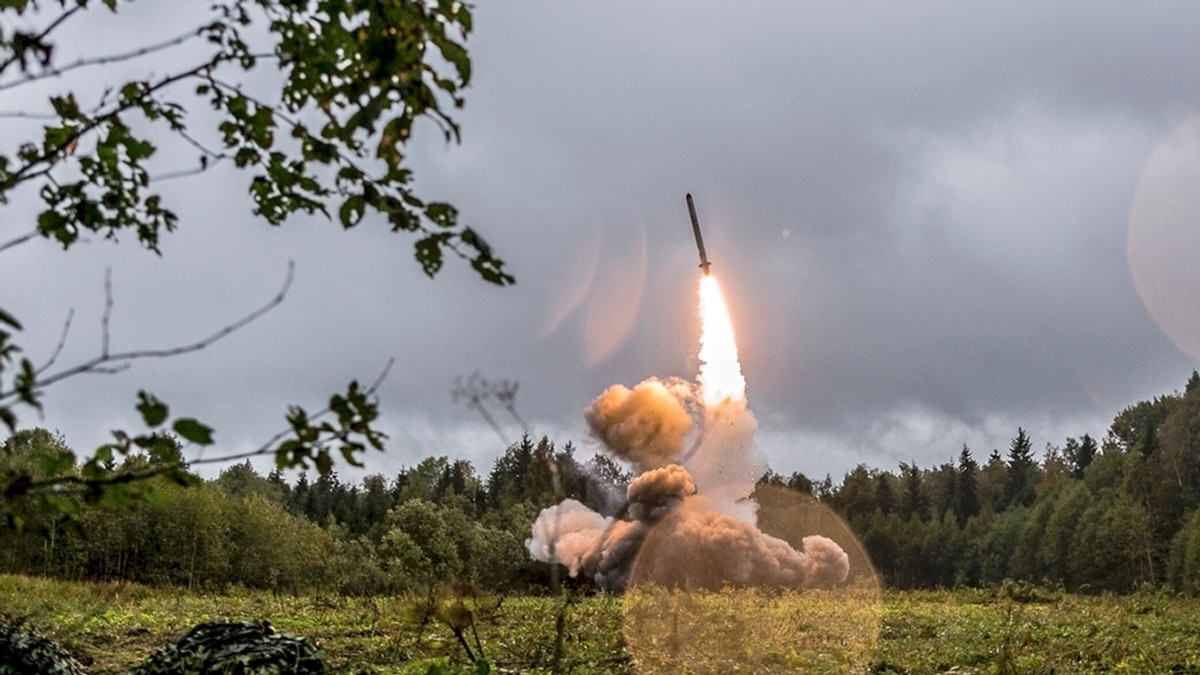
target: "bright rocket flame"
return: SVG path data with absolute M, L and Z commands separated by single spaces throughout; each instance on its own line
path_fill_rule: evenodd
M 715 277 L 709 274 L 701 276 L 699 293 L 702 328 L 699 353 L 700 367 L 699 379 L 702 387 L 705 405 L 714 405 L 728 398 L 744 399 L 746 383 L 741 371 L 731 319 L 723 295 Z

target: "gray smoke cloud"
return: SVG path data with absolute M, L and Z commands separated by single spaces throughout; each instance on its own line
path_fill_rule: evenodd
M 583 559 L 583 572 L 586 577 L 592 579 L 596 586 L 604 590 L 618 592 L 623 591 L 628 585 L 629 577 L 635 560 L 649 531 L 649 525 L 642 521 L 615 520 L 594 543 Z
M 690 473 L 680 465 L 673 464 L 648 471 L 636 477 L 630 484 L 627 491 L 628 510 L 629 516 L 636 520 L 652 523 L 659 520 L 686 498 L 696 493 L 696 489 Z
M 683 381 L 651 378 L 630 389 L 620 384 L 607 388 L 583 413 L 594 436 L 615 456 L 628 462 L 639 472 L 627 487 L 625 508 L 614 518 L 606 518 L 573 499 L 541 511 L 525 544 L 533 559 L 565 565 L 573 578 L 582 575 L 604 590 L 619 592 L 645 580 L 674 587 L 716 589 L 726 586 L 759 586 L 803 589 L 831 587 L 845 580 L 849 573 L 849 557 L 839 545 L 823 535 L 804 536 L 799 549 L 758 529 L 756 522 L 757 506 L 750 497 L 767 465 L 752 441 L 757 422 L 741 397 L 702 407 L 694 385 Z M 695 425 L 700 428 L 694 451 L 683 452 L 687 434 Z
M 614 520 L 595 512 L 576 500 L 567 499 L 557 505 L 543 510 L 533 525 L 533 537 L 526 542 L 532 556 L 540 561 L 560 563 L 567 567 L 570 575 L 574 577 L 578 575 L 583 565 L 583 559 Z

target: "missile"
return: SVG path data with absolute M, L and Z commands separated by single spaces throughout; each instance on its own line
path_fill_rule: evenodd
M 700 263 L 699 267 L 703 270 L 704 275 L 710 275 L 710 263 L 707 258 L 704 245 L 702 239 L 699 223 L 692 195 L 688 192 L 686 199 L 692 226 L 700 259 Z

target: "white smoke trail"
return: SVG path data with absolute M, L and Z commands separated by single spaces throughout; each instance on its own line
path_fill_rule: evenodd
M 737 398 L 726 398 L 705 407 L 703 437 L 698 450 L 687 460 L 687 469 L 691 473 L 699 491 L 709 499 L 711 507 L 751 525 L 755 525 L 757 505 L 749 500 L 758 480 L 767 470 L 766 458 L 752 441 L 758 422 L 746 405 L 746 398 Z

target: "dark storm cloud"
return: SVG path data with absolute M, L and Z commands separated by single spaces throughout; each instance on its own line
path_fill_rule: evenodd
M 456 264 L 429 282 L 413 263 L 408 242 L 369 222 L 347 234 L 324 222 L 296 222 L 277 230 L 251 221 L 243 182 L 233 177 L 175 187 L 183 225 L 158 259 L 101 244 L 65 257 L 49 246 L 3 253 L 3 300 L 44 342 L 53 343 L 67 306 L 81 312 L 70 348 L 83 355 L 96 344 L 104 265 L 113 265 L 118 301 L 113 328 L 136 345 L 161 346 L 201 335 L 264 302 L 281 282 L 288 258 L 297 260 L 297 280 L 286 305 L 244 332 L 198 355 L 139 367 L 119 377 L 78 381 L 52 395 L 45 420 L 83 448 L 100 442 L 109 427 L 129 418 L 139 386 L 216 425 L 221 442 L 248 445 L 277 431 L 289 401 L 317 407 L 350 377 L 371 380 L 391 355 L 398 361 L 381 392 L 394 447 L 373 465 L 390 470 L 429 454 L 468 456 L 484 469 L 503 444 L 471 411 L 450 401 L 453 378 L 474 371 L 521 381 L 517 405 L 536 433 L 579 442 L 586 436 L 583 407 L 610 383 L 656 376 L 693 378 L 695 370 L 695 263 L 682 195 L 695 193 L 711 259 L 729 298 L 763 446 L 778 469 L 838 474 L 858 462 L 944 461 L 966 441 L 982 455 L 1026 426 L 1039 446 L 1069 433 L 1101 435 L 1118 408 L 1181 385 L 1194 365 L 1161 335 L 1134 293 L 1125 261 L 1125 231 L 1133 190 L 1153 145 L 1200 108 L 1200 6 L 1190 3 L 561 3 L 515 2 L 477 6 L 473 82 L 462 114 L 463 145 L 447 147 L 430 127 L 411 151 L 421 193 L 454 202 L 513 268 L 519 283 L 512 289 L 489 289 Z M 44 280 L 26 295 L 10 290 L 25 273 Z M 514 440 L 522 429 L 503 419 Z
M 696 193 L 716 266 L 730 287 L 753 399 L 785 427 L 845 436 L 851 448 L 878 453 L 875 428 L 897 410 L 918 409 L 949 427 L 996 428 L 931 449 L 921 437 L 909 451 L 920 459 L 948 457 L 965 441 L 1003 444 L 1019 425 L 1048 429 L 1039 442 L 1062 442 L 1059 433 L 1101 433 L 1112 413 L 1139 397 L 1178 386 L 1191 366 L 1149 323 L 1124 269 L 1124 234 L 1131 190 L 1152 145 L 1174 124 L 1197 111 L 1200 75 L 1187 65 L 1197 57 L 1197 10 L 1177 3 L 1134 12 L 1121 5 L 1009 6 L 777 4 L 749 7 L 716 4 L 621 6 L 625 12 L 539 6 L 498 16 L 497 49 L 506 55 L 494 82 L 512 94 L 500 109 L 472 109 L 474 123 L 495 129 L 525 180 L 523 193 L 570 206 L 544 222 L 548 238 L 578 239 L 578 228 L 649 224 L 649 249 L 663 253 L 646 284 L 672 293 L 647 293 L 640 330 L 610 369 L 640 367 L 671 376 L 695 363 L 638 358 L 656 348 L 647 325 L 676 311 L 681 287 L 671 280 L 691 259 L 679 194 Z

